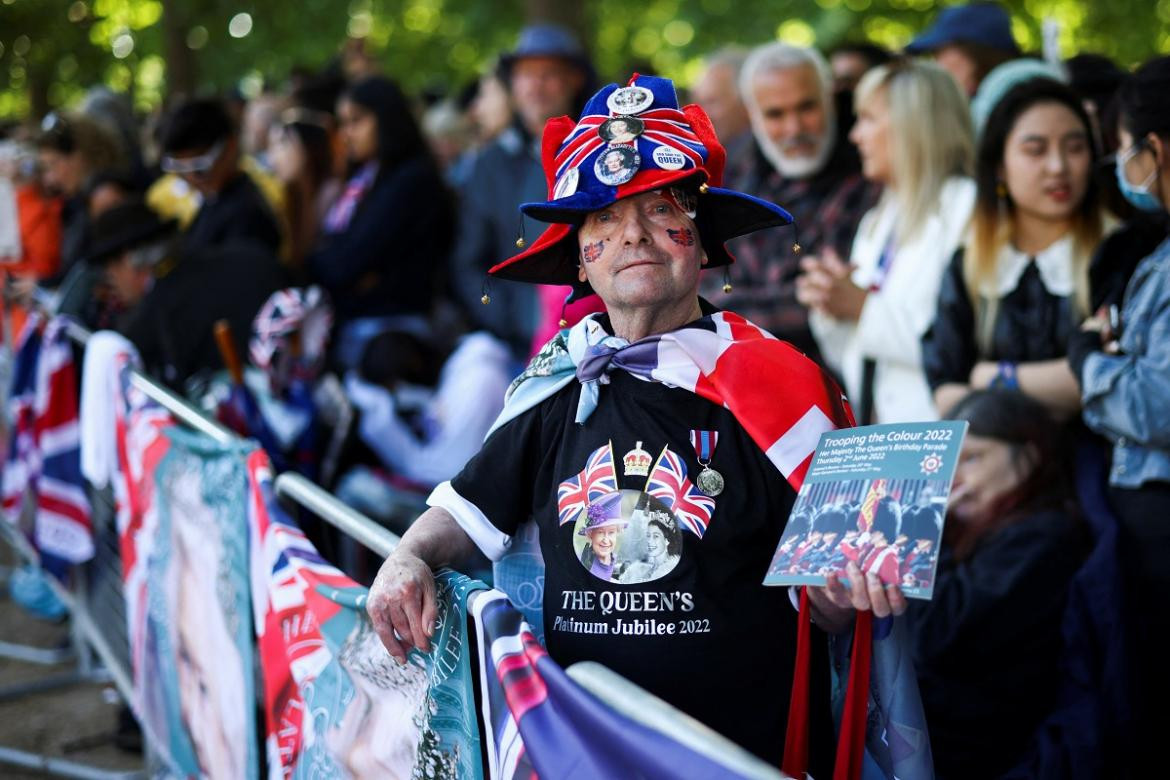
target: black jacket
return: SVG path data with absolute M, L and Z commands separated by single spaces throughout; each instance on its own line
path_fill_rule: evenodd
M 426 160 L 418 159 L 405 162 L 394 170 L 381 172 L 372 187 L 365 194 L 344 232 L 323 235 L 316 249 L 306 258 L 309 280 L 324 287 L 332 297 L 339 324 L 357 318 L 429 312 L 446 268 L 448 251 L 453 237 L 453 208 L 443 180 Z
M 222 369 L 223 365 L 213 334 L 214 322 L 225 318 L 229 320 L 239 353 L 245 356 L 255 314 L 272 293 L 286 285 L 285 273 L 273 255 L 264 252 L 251 243 L 225 246 L 198 252 L 181 252 L 173 267 L 166 259 L 160 265 L 160 276 L 140 304 L 127 315 L 120 330 L 138 348 L 146 370 L 178 390 L 188 378 L 200 371 Z
M 184 236 L 184 244 L 192 252 L 229 244 L 253 242 L 269 253 L 275 254 L 280 250 L 281 235 L 278 223 L 262 193 L 246 173 L 240 172 L 214 197 L 204 201 Z
M 936 771 L 939 779 L 997 777 L 1013 766 L 1025 749 L 1038 725 L 1056 703 L 1062 640 L 1061 627 L 1070 582 L 1088 553 L 1088 539 L 1079 523 L 1061 510 L 1038 510 L 987 536 L 966 560 L 958 563 L 945 545 L 940 554 L 932 601 L 912 603 L 906 615 Z
M 981 350 L 977 341 L 978 315 L 964 278 L 963 267 L 964 249 L 956 252 L 941 282 L 936 319 L 923 339 L 922 351 L 925 374 L 932 390 L 946 383 L 968 383 L 971 371 L 977 362 L 986 360 L 1022 363 L 1049 360 L 1065 356 L 1069 337 L 1080 325 L 1072 298 L 1053 295 L 1046 288 L 1034 263 L 1030 263 L 1014 290 L 999 300 L 988 351 Z
M 1165 219 L 1152 216 L 1140 215 L 1106 237 L 1095 252 L 1089 268 L 1091 307 L 1095 312 L 1100 306 L 1121 305 L 1126 287 L 1138 264 L 1153 251 L 1167 236 L 1167 225 Z

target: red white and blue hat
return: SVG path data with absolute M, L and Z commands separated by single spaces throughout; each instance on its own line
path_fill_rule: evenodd
M 706 113 L 697 104 L 680 108 L 672 80 L 635 74 L 626 86 L 606 85 L 589 100 L 578 122 L 565 115 L 548 121 L 542 137 L 542 161 L 548 189 L 548 201 L 521 204 L 522 213 L 552 225 L 525 250 L 489 269 L 492 275 L 509 280 L 579 286 L 576 230 L 586 215 L 626 197 L 670 187 L 688 214 L 693 213 L 710 268 L 734 262 L 724 243 L 730 239 L 765 228 L 791 224 L 791 214 L 774 204 L 721 186 L 726 154 Z

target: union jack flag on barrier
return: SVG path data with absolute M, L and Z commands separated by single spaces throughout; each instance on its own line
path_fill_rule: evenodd
M 699 491 L 686 475 L 686 465 L 679 456 L 668 448 L 664 448 L 648 479 L 646 492 L 667 504 L 673 511 L 681 526 L 702 538 L 708 526 L 715 508 L 715 500 Z
M 564 481 L 558 486 L 558 507 L 559 525 L 563 525 L 576 519 L 580 511 L 586 509 L 589 503 L 604 495 L 618 490 L 611 442 L 606 443 L 591 454 L 583 471 Z
M 248 504 L 254 620 L 264 680 L 270 777 L 291 777 L 300 760 L 304 746 L 306 705 L 299 685 L 311 683 L 335 659 L 322 634 L 322 626 L 341 610 L 341 606 L 317 593 L 317 587 L 365 590 L 323 559 L 296 524 L 278 507 L 272 488 L 272 467 L 264 450 L 255 450 L 248 456 L 249 493 Z
M 608 706 L 566 674 L 537 641 L 529 625 L 500 590 L 484 590 L 470 594 L 467 605 L 475 625 L 482 697 L 483 739 L 487 751 L 489 780 L 526 780 L 537 777 L 552 778 L 637 777 L 656 780 L 742 777 L 729 764 L 719 763 L 674 737 L 637 721 Z
M 480 758 L 469 650 L 465 639 L 466 617 L 460 608 L 462 588 L 485 586 L 448 571 L 436 575 L 439 619 L 431 654 L 412 653 L 410 663 L 399 666 L 382 646 L 365 611 L 368 591 L 325 560 L 275 498 L 271 463 L 264 452 L 256 449 L 248 457 L 252 595 L 255 629 L 263 676 L 269 778 L 332 780 L 366 777 L 438 777 L 450 780 L 481 780 Z
M 46 323 L 41 315 L 33 313 L 28 318 L 16 355 L 9 405 L 13 428 L 3 475 L 2 499 L 4 512 L 10 521 L 17 522 L 26 492 L 31 492 L 35 499 L 34 543 L 39 551 L 72 563 L 83 562 L 93 557 L 94 546 L 89 504 L 80 467 L 80 441 L 78 419 L 78 382 L 65 318 L 56 317 Z

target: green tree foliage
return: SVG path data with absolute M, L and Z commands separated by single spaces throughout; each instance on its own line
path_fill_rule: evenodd
M 618 78 L 634 69 L 653 70 L 687 82 L 698 70 L 702 54 L 728 44 L 750 45 L 777 38 L 828 47 L 845 40 L 870 40 L 897 49 L 928 23 L 942 4 L 926 0 L 595 0 L 583 6 L 576 0 L 296 0 L 0 0 L 0 117 L 30 117 L 67 102 L 99 82 L 130 93 L 140 110 L 156 106 L 172 91 L 256 90 L 265 84 L 278 87 L 293 66 L 317 68 L 337 57 L 346 38 L 360 39 L 384 69 L 413 88 L 434 85 L 456 87 L 470 80 L 512 44 L 525 19 L 553 18 L 571 21 L 580 31 L 603 79 Z M 1086 50 L 1109 55 L 1128 67 L 1170 49 L 1170 0 L 1007 0 L 1017 38 L 1027 50 L 1040 52 L 1044 18 L 1059 24 L 1059 49 L 1066 56 Z

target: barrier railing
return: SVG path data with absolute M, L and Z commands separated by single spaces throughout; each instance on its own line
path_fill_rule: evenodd
M 0 689 L 0 698 L 9 699 L 84 682 L 112 682 L 125 702 L 132 700 L 134 693 L 127 635 L 114 502 L 110 490 L 90 490 L 96 550 L 93 560 L 75 569 L 71 589 L 49 577 L 49 586 L 67 609 L 71 622 L 71 649 L 63 651 L 46 649 L 0 641 L 0 656 L 34 663 L 55 664 L 76 660 L 76 668 L 37 682 Z M 384 558 L 399 542 L 399 537 L 348 506 L 327 491 L 296 473 L 279 474 L 274 485 L 278 498 L 296 503 L 339 531 L 350 544 L 338 551 L 342 570 L 352 570 L 357 556 L 351 543 L 359 544 Z M 133 386 L 169 412 L 177 422 L 225 446 L 240 443 L 243 439 L 140 370 L 131 370 L 130 380 Z M 153 762 L 147 745 L 147 773 L 107 771 L 71 761 L 0 745 L 0 763 L 39 770 L 56 776 L 102 780 L 126 780 L 147 776 Z M 0 536 L 13 548 L 20 559 L 35 563 L 39 556 L 18 529 L 0 521 Z M 73 342 L 84 348 L 92 333 L 78 323 L 69 321 L 65 330 Z
M 70 612 L 79 653 L 78 670 L 73 679 L 93 679 L 103 673 L 89 659 L 88 647 L 126 702 L 134 699 L 133 674 L 130 666 L 121 578 L 121 565 L 112 497 L 109 490 L 94 491 L 96 554 L 71 592 L 54 581 L 51 586 Z M 613 709 L 677 739 L 743 777 L 772 780 L 783 775 L 724 737 L 598 664 L 581 663 L 567 669 L 571 677 Z M 392 553 L 400 538 L 298 473 L 282 473 L 273 482 L 277 498 L 303 508 L 340 532 L 344 539 L 364 547 L 382 558 Z M 240 444 L 241 438 L 145 374 L 134 370 L 130 378 L 135 387 L 170 412 L 177 421 L 223 445 Z M 30 767 L 59 776 L 105 780 L 125 780 L 145 776 L 141 773 L 109 772 L 71 762 L 0 746 L 0 763 Z M 28 560 L 36 560 L 36 554 L 18 532 L 1 522 L 2 535 Z M 67 329 L 71 339 L 83 346 L 91 335 L 87 329 L 74 324 Z M 343 571 L 352 572 L 353 550 L 341 550 L 339 565 Z M 147 765 L 150 772 L 152 751 L 147 743 Z M 26 652 L 13 646 L 13 653 Z

